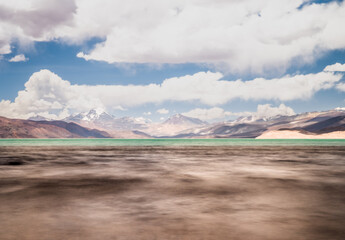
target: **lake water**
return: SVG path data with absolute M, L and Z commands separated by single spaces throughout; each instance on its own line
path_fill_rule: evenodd
M 0 146 L 345 146 L 345 139 L 273 139 L 0 139 Z
M 264 140 L 230 139 L 182 140 L 160 139 L 156 140 L 62 139 L 0 140 L 0 240 L 7 240 L 57 240 L 61 239 L 78 240 L 108 239 L 125 240 L 179 239 L 198 240 L 253 240 L 305 240 L 345 240 L 345 149 L 343 140 Z

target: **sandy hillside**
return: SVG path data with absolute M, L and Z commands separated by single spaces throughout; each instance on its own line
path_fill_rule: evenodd
M 257 139 L 345 139 L 345 131 L 337 131 L 328 133 L 320 134 L 305 134 L 295 130 L 280 130 L 282 131 L 276 130 L 272 130 L 274 131 L 267 131 L 265 132 L 261 135 L 256 138 Z

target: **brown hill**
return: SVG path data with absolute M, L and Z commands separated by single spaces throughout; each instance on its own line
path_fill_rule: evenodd
M 62 121 L 36 121 L 15 119 L 11 119 L 3 117 L 0 117 L 0 138 L 112 138 L 107 132 L 94 129 L 89 129 L 78 125 L 74 123 L 69 123 Z

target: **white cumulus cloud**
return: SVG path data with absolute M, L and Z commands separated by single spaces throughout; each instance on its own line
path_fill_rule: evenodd
M 89 52 L 81 52 L 78 56 L 90 60 L 98 60 L 113 63 L 181 63 L 191 62 L 198 63 L 210 63 L 233 72 L 241 72 L 246 71 L 261 72 L 267 69 L 283 69 L 290 65 L 291 61 L 299 57 L 301 62 L 311 62 L 322 51 L 345 48 L 345 30 L 339 28 L 339 23 L 345 21 L 345 4 L 336 2 L 325 4 L 307 4 L 302 8 L 298 8 L 307 1 L 299 0 L 271 0 L 257 1 L 253 0 L 235 1 L 223 1 L 197 0 L 191 1 L 173 0 L 161 1 L 152 0 L 141 2 L 130 0 L 125 3 L 121 1 L 104 1 L 105 4 L 76 2 L 81 10 L 75 18 L 84 35 L 89 22 L 92 27 L 100 26 L 100 31 L 107 39 L 103 42 L 98 44 Z M 85 21 L 86 13 L 92 8 L 95 12 L 95 18 L 101 14 L 104 25 L 96 24 L 90 19 Z M 111 9 L 117 11 L 115 15 Z
M 345 72 L 345 64 L 335 63 L 336 64 L 326 66 L 324 69 L 324 71 L 337 72 Z
M 26 118 L 38 114 L 47 112 L 51 114 L 55 114 L 55 118 L 60 118 L 69 113 L 86 111 L 92 108 L 101 108 L 109 110 L 113 110 L 114 106 L 121 106 L 121 109 L 137 106 L 149 103 L 162 103 L 166 101 L 186 102 L 197 102 L 211 106 L 217 106 L 228 102 L 234 99 L 253 100 L 276 100 L 285 101 L 310 98 L 318 91 L 334 87 L 343 75 L 330 72 L 322 72 L 314 74 L 300 75 L 292 76 L 288 75 L 281 78 L 270 79 L 258 78 L 248 81 L 237 80 L 233 81 L 222 80 L 223 75 L 220 73 L 206 72 L 201 72 L 191 75 L 166 79 L 160 84 L 136 85 L 72 85 L 69 81 L 63 80 L 57 75 L 48 70 L 42 70 L 33 74 L 25 84 L 25 89 L 18 92 L 18 95 L 13 102 L 6 100 L 0 101 L 0 115 L 4 116 Z M 164 114 L 169 112 L 165 109 L 161 109 L 158 111 Z M 219 109 L 213 109 L 213 111 L 219 111 Z
M 24 56 L 26 55 L 22 54 L 17 55 L 15 56 L 10 59 L 9 58 L 9 62 L 19 62 L 28 61 L 29 59 Z
M 169 112 L 170 111 L 164 108 L 160 109 L 159 110 L 158 108 L 157 113 L 162 114 L 168 114 Z
M 229 116 L 234 115 L 230 112 L 226 111 L 223 109 L 219 107 L 215 107 L 211 108 L 196 108 L 191 110 L 187 112 L 181 113 L 186 116 L 191 117 L 197 118 L 202 120 L 207 121 L 218 119 L 223 119 Z
M 64 42 L 81 45 L 92 37 L 97 37 L 105 40 L 93 46 L 89 51 L 80 52 L 77 56 L 90 60 L 97 60 L 113 63 L 207 63 L 231 72 L 263 72 L 274 69 L 283 71 L 297 58 L 299 63 L 309 63 L 326 51 L 345 48 L 345 28 L 339 27 L 345 20 L 345 2 L 333 1 L 321 4 L 311 3 L 306 0 L 248 0 L 238 1 L 210 0 L 147 0 L 143 1 L 131 0 L 124 1 L 116 0 L 101 0 L 97 1 L 87 0 L 18 0 L 14 1 L 0 0 L 0 54 L 10 53 L 12 43 L 17 40 L 23 44 L 42 41 L 60 40 Z
M 231 114 L 231 115 L 239 117 L 253 117 L 249 120 L 267 119 L 278 116 L 290 116 L 295 115 L 295 114 L 294 110 L 290 107 L 289 107 L 282 103 L 277 107 L 275 107 L 270 104 L 259 104 L 257 107 L 257 111 L 255 112 L 236 112 Z
M 281 103 L 278 107 L 273 107 L 269 104 L 258 104 L 256 112 L 235 112 L 227 111 L 219 107 L 207 108 L 196 108 L 182 114 L 186 116 L 198 118 L 202 120 L 208 121 L 213 120 L 224 120 L 228 117 L 232 116 L 239 117 L 252 116 L 257 119 L 268 118 L 276 116 L 291 116 L 296 114 L 293 109 Z
M 252 115 L 256 116 L 258 118 L 268 118 L 276 116 L 290 116 L 295 115 L 295 113 L 293 109 L 283 104 L 281 104 L 277 107 L 273 107 L 269 104 L 266 104 L 262 105 L 258 105 L 257 110 L 257 112 Z
M 87 96 L 85 92 L 79 92 L 78 86 L 72 85 L 67 81 L 63 80 L 57 75 L 47 70 L 41 70 L 41 71 L 34 73 L 25 84 L 25 90 L 19 91 L 17 96 L 13 102 L 6 100 L 0 101 L 0 115 L 3 116 L 18 118 L 26 118 L 37 115 L 47 116 L 49 112 L 49 118 L 55 119 L 63 118 L 68 115 L 70 110 L 86 111 L 92 108 L 105 107 L 96 97 Z

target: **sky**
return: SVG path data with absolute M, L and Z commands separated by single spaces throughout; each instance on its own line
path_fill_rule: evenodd
M 38 115 L 53 119 L 62 119 L 70 115 L 96 108 L 117 116 L 143 117 L 155 121 L 161 121 L 176 113 L 212 122 L 233 119 L 240 116 L 255 115 L 266 117 L 277 115 L 292 115 L 296 113 L 327 110 L 345 107 L 345 1 L 273 0 L 189 0 L 156 0 L 134 1 L 102 0 L 98 1 L 84 0 L 0 0 L 0 116 L 25 119 Z

